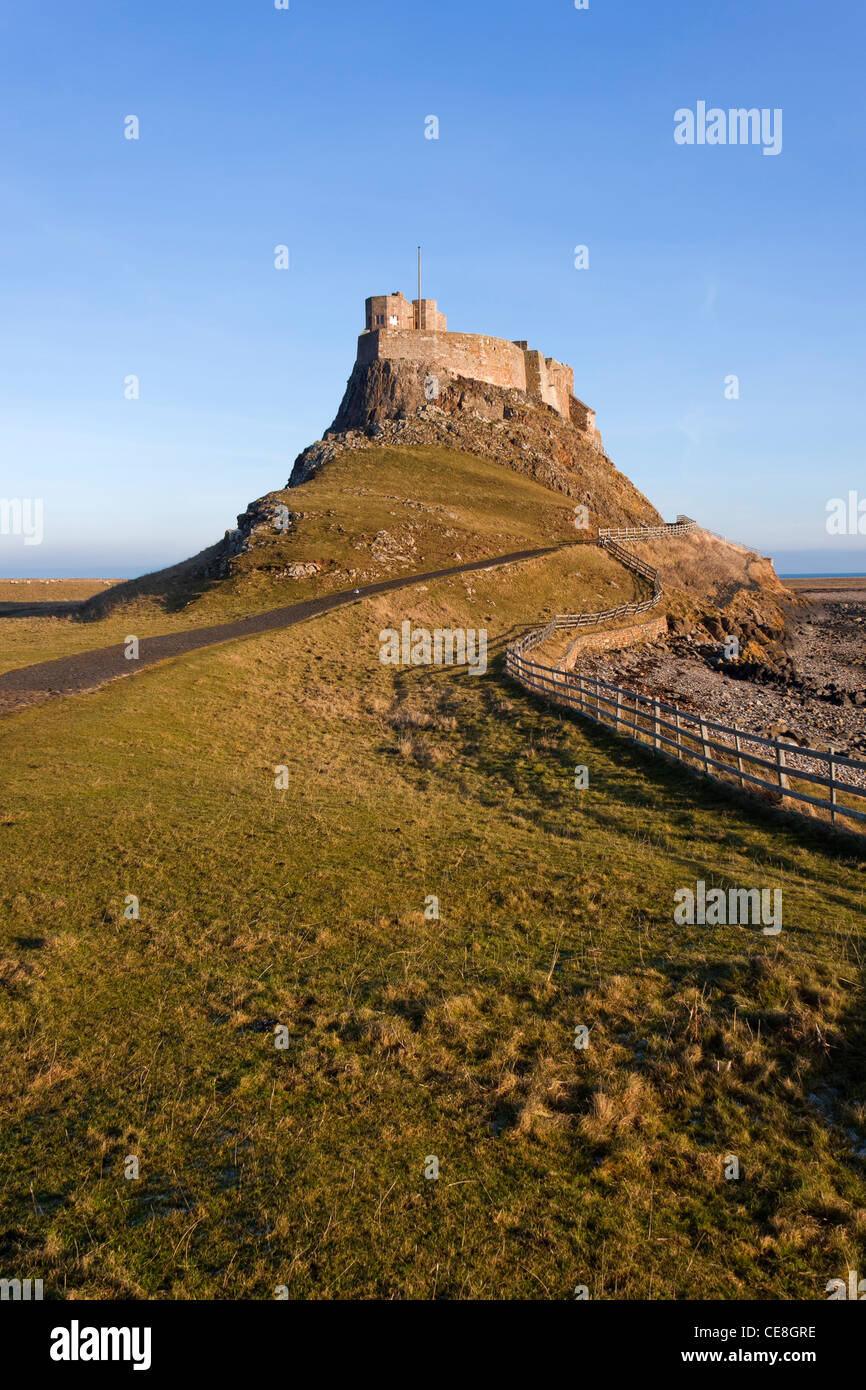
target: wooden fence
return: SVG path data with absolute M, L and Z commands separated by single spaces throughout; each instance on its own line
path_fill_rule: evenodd
M 538 643 L 526 644 L 526 637 L 507 647 L 506 671 L 523 686 L 659 753 L 697 769 L 711 777 L 769 797 L 778 804 L 807 815 L 817 815 L 831 824 L 864 834 L 861 824 L 866 822 L 866 763 L 832 749 L 822 750 L 773 739 L 733 726 L 729 726 L 594 677 L 549 667 L 528 659 L 525 653 Z M 557 620 L 539 632 L 557 631 Z
M 658 604 L 663 594 L 656 570 L 624 548 L 613 533 L 600 534 L 598 544 L 653 585 L 650 597 L 601 612 L 557 615 L 542 628 L 532 630 L 506 647 L 506 672 L 527 689 L 563 705 L 656 752 L 696 768 L 710 778 L 738 785 L 742 790 L 767 797 L 801 814 L 815 816 L 858 834 L 866 834 L 866 762 L 831 748 L 823 750 L 785 742 L 721 723 L 605 681 L 529 660 L 529 653 L 559 632 L 595 626 L 646 611 Z M 696 523 L 679 522 L 662 529 L 662 535 L 692 529 Z
M 665 523 L 655 526 L 645 526 L 617 528 L 598 528 L 598 538 L 600 542 L 605 539 L 623 540 L 628 539 L 646 539 L 688 533 L 698 528 L 698 523 L 690 518 L 684 518 L 674 523 Z
M 543 628 L 529 632 L 512 645 L 514 649 L 524 653 L 546 641 L 557 631 L 597 627 L 605 622 L 621 620 L 652 609 L 660 602 L 663 593 L 656 569 L 630 552 L 616 540 L 604 538 L 597 542 L 625 566 L 648 581 L 651 586 L 651 593 L 645 600 L 628 602 L 608 610 L 575 614 L 558 614 Z

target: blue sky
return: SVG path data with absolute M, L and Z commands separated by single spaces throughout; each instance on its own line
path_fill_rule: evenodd
M 3 268 L 0 349 L 0 498 L 44 498 L 46 539 L 38 546 L 0 534 L 0 575 L 130 575 L 171 563 L 216 540 L 251 499 L 286 482 L 294 456 L 331 424 L 351 368 L 367 294 L 414 289 L 416 244 L 425 245 L 424 293 L 439 300 L 453 330 L 520 338 L 575 367 L 576 393 L 593 406 L 610 456 L 670 518 L 679 512 L 774 555 L 781 570 L 866 571 L 866 537 L 827 535 L 826 501 L 854 490 L 866 500 L 864 370 L 863 12 L 849 3 L 656 4 L 595 0 L 578 12 L 572 0 L 293 0 L 287 12 L 267 0 L 102 0 L 82 6 L 50 0 L 0 10 L 0 256 Z M 673 139 L 675 110 L 708 106 L 783 109 L 782 153 L 766 157 L 759 146 L 678 146 Z M 275 245 L 289 245 L 291 269 L 274 269 Z M 139 116 L 140 140 L 124 139 L 124 117 Z M 575 270 L 573 247 L 589 246 L 589 269 Z M 124 399 L 124 380 L 138 375 L 141 399 Z M 438 116 L 439 140 L 424 139 L 425 116 Z M 739 400 L 725 400 L 725 377 L 739 377 Z

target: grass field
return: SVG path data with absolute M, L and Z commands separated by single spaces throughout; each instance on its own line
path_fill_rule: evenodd
M 784 583 L 793 590 L 805 593 L 814 592 L 859 592 L 866 591 L 866 576 L 817 576 L 795 577 L 785 578 Z
M 7 608 L 38 603 L 51 604 L 62 604 L 88 599 L 119 581 L 108 579 L 67 578 L 53 579 L 0 579 L 0 616 Z
M 826 1280 L 863 1267 L 866 1245 L 863 864 L 852 854 L 738 808 L 683 773 L 538 703 L 504 680 L 497 657 L 487 676 L 380 665 L 377 633 L 402 621 L 487 627 L 494 645 L 563 605 L 590 606 L 612 578 L 606 555 L 590 550 L 591 570 L 573 552 L 366 600 L 301 627 L 197 653 L 93 693 L 25 710 L 0 721 L 5 790 L 2 812 L 2 1115 L 0 1159 L 4 1271 L 44 1278 L 46 1297 L 271 1298 L 279 1285 L 298 1298 L 569 1298 L 580 1284 L 595 1298 L 823 1298 Z M 709 885 L 782 888 L 785 928 L 777 938 L 753 928 L 674 926 L 674 891 L 701 878 Z M 589 789 L 574 790 L 575 766 L 589 767 Z M 724 1178 L 726 1155 L 739 1157 L 740 1179 Z M 124 917 L 128 894 L 140 899 L 139 920 Z M 589 1028 L 589 1047 L 574 1048 L 577 1026 Z M 288 767 L 288 788 L 274 787 L 278 766 Z

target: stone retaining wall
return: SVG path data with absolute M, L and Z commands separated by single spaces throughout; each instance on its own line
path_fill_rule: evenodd
M 656 639 L 667 633 L 667 620 L 663 615 L 642 623 L 637 623 L 607 631 L 581 633 L 568 647 L 559 665 L 562 669 L 571 670 L 582 655 L 620 649 Z

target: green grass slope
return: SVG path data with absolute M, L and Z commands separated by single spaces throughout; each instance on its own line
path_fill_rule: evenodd
M 262 501 L 273 507 L 281 502 L 300 518 L 286 533 L 268 523 L 252 533 L 249 548 L 231 559 L 222 577 L 206 576 L 203 567 L 217 561 L 217 546 L 177 566 L 98 592 L 77 614 L 0 618 L 0 671 L 123 641 L 129 632 L 142 638 L 223 621 L 403 573 L 410 574 L 519 550 L 580 540 L 583 534 L 575 530 L 572 503 L 533 480 L 490 461 L 439 448 L 345 451 L 315 478 L 300 487 L 271 493 Z M 292 566 L 317 568 L 297 578 L 288 573 Z
M 7 770 L 3 822 L 0 1165 L 4 1268 L 44 1279 L 46 1297 L 266 1298 L 284 1284 L 292 1297 L 570 1298 L 579 1283 L 603 1298 L 823 1298 L 826 1280 L 863 1266 L 866 1229 L 862 864 L 848 853 L 734 807 L 680 772 L 532 700 L 493 669 L 483 678 L 444 668 L 387 668 L 378 661 L 378 631 L 402 621 L 488 627 L 496 652 L 517 628 L 562 606 L 563 595 L 604 591 L 608 557 L 591 550 L 592 573 L 570 553 L 366 600 L 302 627 L 191 655 L 92 694 L 23 711 L 0 722 L 0 753 Z M 701 877 L 709 884 L 783 888 L 785 931 L 775 939 L 748 928 L 675 927 L 672 894 Z M 574 790 L 574 766 L 589 766 L 589 789 Z M 140 920 L 124 918 L 126 894 L 140 898 Z M 739 1156 L 740 1180 L 724 1179 L 727 1154 Z M 573 1047 L 578 1025 L 589 1028 L 589 1048 Z M 289 767 L 288 788 L 274 787 L 277 766 Z M 439 920 L 424 915 L 431 894 L 439 899 Z M 139 1159 L 139 1178 L 124 1177 L 129 1157 Z

